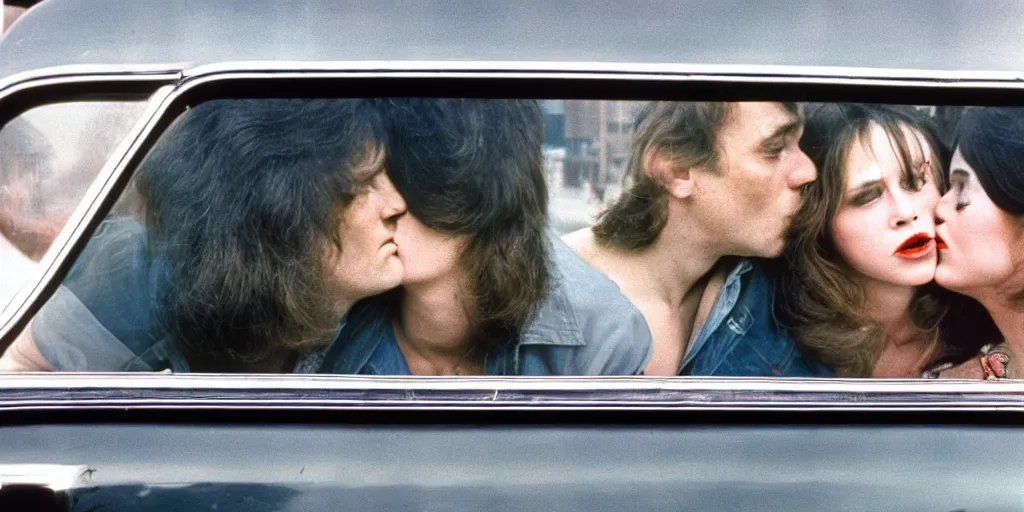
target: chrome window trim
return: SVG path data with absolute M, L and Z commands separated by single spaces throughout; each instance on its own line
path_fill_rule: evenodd
M 333 62 L 279 61 L 240 61 L 205 65 L 183 70 L 185 81 L 213 79 L 219 75 L 228 74 L 236 78 L 258 78 L 263 74 L 272 74 L 276 78 L 324 76 L 329 79 L 333 73 L 343 73 L 348 77 L 380 77 L 487 78 L 553 78 L 643 80 L 705 80 L 727 82 L 911 86 L 924 85 L 953 88 L 974 87 L 1006 87 L 1017 89 L 1024 87 L 1024 72 L 986 71 L 961 71 L 813 66 L 793 66 L 617 63 L 610 62 L 523 62 L 484 61 L 355 61 Z
M 291 375 L 135 374 L 6 374 L 0 393 L 0 411 L 53 411 L 70 408 L 133 410 L 168 409 L 260 409 L 346 410 L 364 409 L 397 410 L 523 410 L 748 411 L 981 412 L 1024 412 L 1024 382 L 818 379 L 601 377 L 471 377 L 463 378 L 427 377 L 379 377 L 324 375 L 295 376 Z
M 929 85 L 939 87 L 1024 87 L 1024 71 L 997 71 L 869 68 L 825 66 L 780 66 L 725 64 L 658 64 L 601 62 L 435 61 L 410 60 L 406 61 L 235 61 L 191 67 L 184 63 L 135 65 L 100 64 L 80 64 L 45 68 L 17 73 L 0 79 L 0 101 L 8 95 L 26 88 L 48 85 L 122 80 L 167 82 L 182 79 L 193 80 L 225 74 L 239 75 L 244 73 L 267 74 L 281 79 L 292 74 L 308 78 L 311 73 L 343 74 L 349 77 L 525 78 L 578 78 L 637 80 L 710 80 L 728 82 L 881 85 Z M 244 78 L 258 78 L 252 74 Z
M 69 85 L 83 83 L 124 81 L 131 82 L 173 83 L 180 80 L 183 69 L 181 65 L 161 64 L 163 65 L 71 65 L 46 68 L 18 73 L 0 79 L 0 103 L 9 96 L 29 89 L 57 85 Z

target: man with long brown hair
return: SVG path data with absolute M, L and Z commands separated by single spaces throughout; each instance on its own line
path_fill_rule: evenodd
M 769 283 L 752 260 L 734 257 L 778 257 L 782 252 L 790 217 L 799 208 L 801 187 L 816 178 L 815 167 L 798 146 L 803 124 L 797 105 L 779 103 L 722 103 L 652 102 L 639 111 L 622 195 L 589 228 L 567 235 L 564 239 L 580 256 L 617 283 L 646 318 L 654 339 L 654 354 L 644 372 L 649 375 L 708 374 L 714 369 L 691 367 L 696 355 L 705 350 L 714 352 L 744 336 L 764 335 L 771 328 Z
M 353 303 L 399 285 L 403 271 L 394 237 L 397 221 L 406 211 L 405 203 L 386 175 L 382 119 L 371 101 L 348 99 L 219 99 L 196 104 L 179 116 L 138 166 L 134 182 L 145 206 L 144 224 L 132 216 L 113 214 L 99 226 L 58 289 L 0 359 L 0 371 L 172 371 L 177 372 L 316 373 Z

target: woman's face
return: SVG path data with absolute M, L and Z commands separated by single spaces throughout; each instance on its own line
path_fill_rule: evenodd
M 937 259 L 934 218 L 935 210 L 940 194 L 932 164 L 934 155 L 923 136 L 915 130 L 902 128 L 912 160 L 913 182 L 907 181 L 896 145 L 881 126 L 873 124 L 866 137 L 858 137 L 853 141 L 844 163 L 845 184 L 838 211 L 831 224 L 835 246 L 844 263 L 853 271 L 856 280 L 900 286 L 918 286 L 930 282 L 934 276 Z
M 1024 257 L 1021 253 L 1021 223 L 1011 215 L 996 206 L 979 183 L 975 170 L 966 162 L 958 147 L 953 156 L 950 167 L 950 190 L 942 197 L 938 209 L 939 224 L 938 233 L 948 247 L 940 251 L 939 264 L 936 273 L 936 283 L 946 288 L 977 297 L 986 289 L 998 289 L 1012 277 L 1015 265 Z
M 334 251 L 330 251 L 329 266 L 326 276 L 332 288 L 347 301 L 353 301 L 383 292 L 399 285 L 403 274 L 403 269 L 395 239 L 398 220 L 406 211 L 406 204 L 384 171 L 379 171 L 363 179 L 361 189 L 344 211 L 340 229 L 342 248 L 340 256 Z
M 446 234 L 428 227 L 410 213 L 399 218 L 395 239 L 399 247 L 399 254 L 402 260 L 404 271 L 402 286 L 414 285 L 427 283 L 451 276 L 456 276 L 459 268 L 461 255 L 468 241 L 468 236 Z

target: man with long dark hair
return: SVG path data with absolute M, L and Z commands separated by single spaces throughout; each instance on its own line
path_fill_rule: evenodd
M 631 375 L 640 373 L 650 356 L 651 338 L 643 318 L 612 282 L 594 270 L 547 230 L 547 193 L 542 164 L 543 123 L 535 100 L 413 99 L 382 101 L 388 134 L 388 172 L 408 203 L 409 213 L 400 219 L 396 237 L 405 271 L 401 288 L 355 305 L 335 351 L 333 373 L 443 375 Z
M 363 100 L 252 99 L 209 101 L 190 108 L 177 119 L 141 164 L 136 180 L 144 205 L 145 226 L 130 217 L 112 217 L 101 225 L 59 289 L 2 359 L 3 369 L 116 371 L 315 372 L 353 302 L 399 285 L 403 270 L 393 238 L 397 219 L 405 212 L 405 204 L 384 173 L 383 132 L 377 108 Z

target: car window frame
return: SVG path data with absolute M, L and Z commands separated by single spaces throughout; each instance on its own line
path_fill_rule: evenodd
M 6 348 L 13 341 L 14 333 L 22 330 L 30 318 L 56 289 L 66 272 L 64 261 L 74 260 L 80 250 L 81 231 L 88 227 L 83 221 L 95 217 L 95 212 L 109 196 L 107 192 L 113 184 L 111 180 L 122 174 L 116 171 L 125 158 L 134 154 L 135 145 L 150 126 L 163 100 L 174 90 L 173 84 L 181 81 L 181 69 L 169 66 L 71 66 L 30 72 L 12 76 L 0 81 L 0 126 L 6 125 L 11 119 L 33 108 L 48 104 L 79 101 L 145 100 L 147 104 L 122 140 L 114 149 L 83 196 L 40 264 L 35 281 L 27 281 L 0 316 L 0 347 Z M 115 196 L 106 207 L 112 206 Z
M 31 104 L 22 97 L 67 99 L 78 84 L 153 86 L 146 110 L 105 165 L 43 263 L 44 272 L 15 299 L 22 301 L 0 327 L 0 346 L 6 346 L 54 292 L 91 235 L 122 191 L 139 161 L 183 108 L 193 101 L 260 94 L 272 84 L 290 84 L 305 94 L 339 83 L 351 84 L 332 94 L 345 97 L 386 83 L 385 95 L 404 90 L 427 96 L 520 97 L 543 98 L 520 88 L 525 83 L 563 99 L 789 99 L 811 91 L 815 97 L 798 101 L 816 101 L 833 96 L 859 101 L 881 98 L 921 98 L 915 104 L 933 104 L 933 99 L 970 104 L 996 104 L 1009 101 L 1024 104 L 1024 81 L 1019 73 L 962 72 L 843 68 L 615 64 L 611 63 L 389 62 L 229 62 L 192 68 L 139 71 L 132 66 L 44 70 L 0 80 L 0 114 L 10 115 L 12 101 Z M 398 377 L 257 375 L 58 375 L 6 375 L 0 390 L 0 403 L 18 402 L 19 407 L 81 406 L 170 407 L 211 399 L 210 406 L 231 408 L 256 403 L 272 407 L 394 407 L 531 409 L 536 408 L 722 409 L 831 410 L 1024 410 L 1024 383 L 899 380 L 720 378 L 587 377 L 501 378 L 489 377 Z M 581 91 L 579 82 L 599 85 Z M 297 94 L 289 89 L 267 97 Z M 440 87 L 417 90 L 424 83 Z

